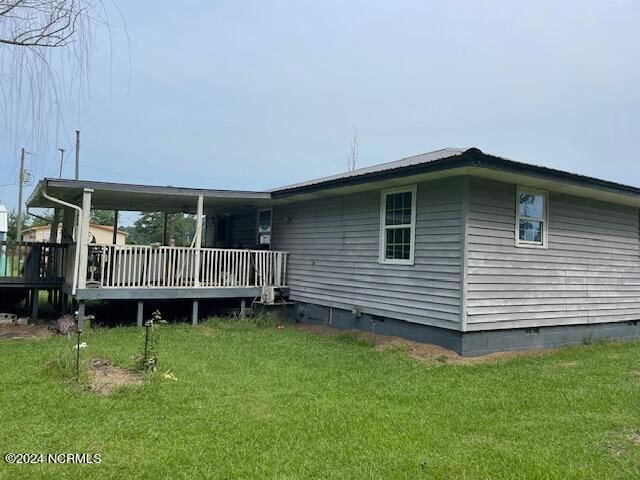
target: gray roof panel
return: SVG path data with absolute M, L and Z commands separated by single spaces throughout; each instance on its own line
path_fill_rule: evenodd
M 407 167 L 425 164 L 437 160 L 458 156 L 464 153 L 466 149 L 454 148 L 446 148 L 440 150 L 408 157 L 398 160 L 361 168 L 352 171 L 301 182 L 270 190 L 272 192 L 283 192 L 289 190 L 297 189 L 301 187 L 306 187 L 345 179 L 355 178 L 369 174 L 395 170 Z

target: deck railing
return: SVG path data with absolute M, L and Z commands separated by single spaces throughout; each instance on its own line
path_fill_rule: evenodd
M 67 245 L 63 244 L 36 242 L 28 242 L 0 241 L 0 278 L 13 279 L 27 283 L 53 283 L 61 281 L 65 274 L 64 270 Z
M 201 248 L 197 249 L 185 247 L 125 245 L 94 245 L 89 247 L 87 279 L 87 287 L 116 288 L 190 288 L 282 286 L 286 285 L 286 272 L 287 252 L 274 251 Z

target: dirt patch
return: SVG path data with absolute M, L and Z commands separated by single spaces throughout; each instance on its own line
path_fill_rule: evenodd
M 138 385 L 142 384 L 142 376 L 138 373 L 129 371 L 113 365 L 108 360 L 102 359 L 94 359 L 90 361 L 89 374 L 89 388 L 90 390 L 105 396 L 122 387 L 130 385 Z
M 636 445 L 640 445 L 640 434 L 638 433 L 634 433 L 636 434 L 631 435 L 630 439 L 632 443 Z
M 29 339 L 47 337 L 51 336 L 55 333 L 43 325 L 12 325 L 4 324 L 0 326 L 0 339 Z
M 544 349 L 498 352 L 476 357 L 463 357 L 456 352 L 434 344 L 426 344 L 412 341 L 399 337 L 382 335 L 353 329 L 345 330 L 324 325 L 304 324 L 295 324 L 295 328 L 301 331 L 322 335 L 331 336 L 352 335 L 367 342 L 379 350 L 395 349 L 406 350 L 410 356 L 419 360 L 445 364 L 473 364 L 495 360 L 529 356 L 542 356 L 550 353 L 556 349 Z

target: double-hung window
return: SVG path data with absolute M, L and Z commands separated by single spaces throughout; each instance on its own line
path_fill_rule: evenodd
M 536 190 L 518 186 L 516 198 L 516 246 L 540 247 L 547 248 L 548 213 L 548 193 L 544 191 Z
M 417 189 L 415 185 L 406 187 L 395 188 L 382 191 L 380 214 L 380 248 L 379 259 L 380 263 L 401 264 L 414 264 L 415 227 L 416 209 L 416 195 Z

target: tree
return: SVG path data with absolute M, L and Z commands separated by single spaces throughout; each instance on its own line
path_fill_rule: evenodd
M 135 244 L 146 245 L 157 242 L 162 242 L 164 230 L 164 214 L 160 212 L 143 212 L 134 223 L 131 227 L 125 228 L 129 235 L 126 242 Z M 189 246 L 195 233 L 195 216 L 181 213 L 168 214 L 168 231 L 176 232 L 173 237 L 176 242 L 176 246 Z
M 67 47 L 73 42 L 77 32 L 83 27 L 83 22 L 88 21 L 89 9 L 93 9 L 92 2 L 79 0 L 0 0 L 0 17 L 4 17 L 3 27 L 0 31 L 0 42 L 8 45 L 24 47 Z
M 46 210 L 45 212 L 37 217 L 31 216 L 31 227 L 40 226 L 51 225 L 53 217 L 51 210 Z
M 7 239 L 17 240 L 17 221 L 18 215 L 16 210 L 10 210 L 8 217 L 8 226 Z M 29 215 L 23 211 L 22 216 L 22 223 L 23 229 L 28 228 L 29 222 Z
M 115 219 L 115 212 L 108 210 L 91 210 L 91 223 L 100 225 L 113 226 Z
M 90 50 L 93 45 L 93 33 L 98 28 L 107 29 L 111 39 L 111 17 L 114 9 L 125 25 L 121 15 L 114 3 L 100 0 L 0 0 L 0 94 L 0 112 L 5 119 L 6 127 L 12 127 L 17 131 L 19 126 L 36 138 L 44 136 L 48 119 L 53 120 L 58 127 L 61 123 L 62 110 L 60 96 L 64 93 L 84 93 L 88 85 L 87 74 Z
M 349 147 L 347 162 L 347 170 L 350 172 L 355 170 L 359 151 L 358 136 L 358 129 L 354 127 L 353 133 L 353 137 Z

